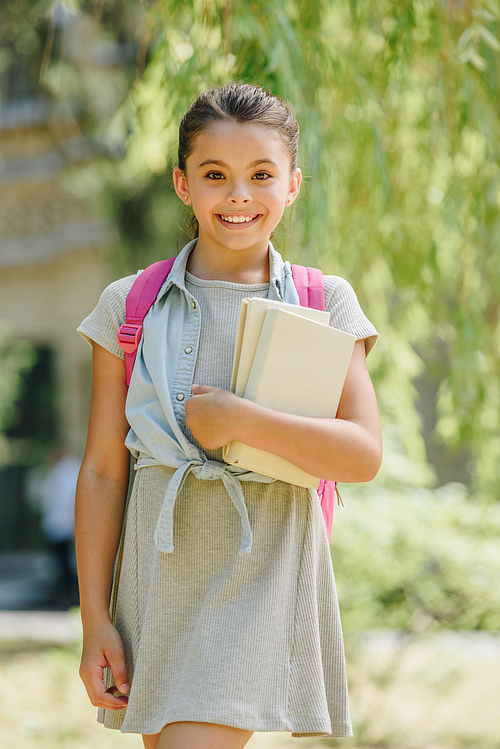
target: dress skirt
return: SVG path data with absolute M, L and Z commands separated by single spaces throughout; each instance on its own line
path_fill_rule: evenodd
M 98 719 L 108 727 L 131 733 L 156 734 L 168 723 L 180 721 L 210 722 L 253 731 L 290 731 L 294 736 L 352 736 L 349 714 L 342 633 L 329 547 L 317 493 L 281 482 L 266 483 L 242 482 L 253 536 L 252 552 L 239 555 L 242 536 L 241 520 L 221 480 L 200 480 L 189 474 L 177 498 L 174 515 L 174 552 L 164 554 L 154 544 L 155 526 L 173 469 L 151 465 L 137 470 L 115 573 L 111 606 L 112 618 L 123 639 L 131 689 L 127 708 L 117 711 L 100 710 Z M 108 687 L 113 683 L 108 672 Z

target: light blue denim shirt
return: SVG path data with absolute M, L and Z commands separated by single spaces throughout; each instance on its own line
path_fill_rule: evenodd
M 197 301 L 186 289 L 185 274 L 188 257 L 197 240 L 193 240 L 183 248 L 157 298 L 144 320 L 142 337 L 137 353 L 126 404 L 126 416 L 131 428 L 125 442 L 133 456 L 137 458 L 136 469 L 156 465 L 174 467 L 175 472 L 169 483 L 155 531 L 155 545 L 163 552 L 173 552 L 173 517 L 176 498 L 189 472 L 201 480 L 222 480 L 241 518 L 243 535 L 240 553 L 250 552 L 252 543 L 252 533 L 240 481 L 257 481 L 269 484 L 273 479 L 221 462 L 209 460 L 206 455 L 186 438 L 180 426 L 186 421 L 185 402 L 190 397 L 200 335 L 201 317 Z M 270 273 L 269 298 L 295 304 L 299 303 L 290 266 L 270 244 Z

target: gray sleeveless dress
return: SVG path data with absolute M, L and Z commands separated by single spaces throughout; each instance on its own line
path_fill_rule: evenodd
M 178 721 L 210 722 L 255 731 L 289 731 L 295 736 L 351 736 L 342 633 L 329 545 L 316 492 L 280 482 L 269 483 L 245 482 L 242 486 L 253 535 L 252 553 L 240 555 L 241 520 L 221 481 L 202 481 L 189 474 L 175 505 L 175 551 L 168 555 L 157 550 L 152 536 L 173 468 L 151 465 L 136 472 L 114 579 L 111 605 L 112 617 L 123 639 L 131 688 L 128 708 L 117 712 L 100 710 L 98 718 L 107 727 L 140 734 L 158 734 L 167 723 Z M 194 382 L 229 389 L 239 307 L 243 297 L 267 296 L 268 285 L 249 286 L 225 282 L 200 280 L 186 273 L 186 287 L 200 305 L 202 324 Z M 123 356 L 115 337 L 124 316 L 125 299 L 135 276 L 112 283 L 78 331 L 92 344 L 93 340 L 118 356 Z M 338 277 L 325 277 L 327 309 L 332 312 L 331 324 L 365 339 L 367 353 L 376 342 L 377 332 L 362 313 L 350 286 Z M 210 460 L 222 460 L 222 451 L 204 451 Z

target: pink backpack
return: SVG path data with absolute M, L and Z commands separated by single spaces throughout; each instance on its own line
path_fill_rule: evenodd
M 118 332 L 118 342 L 125 352 L 126 385 L 129 385 L 139 343 L 142 335 L 143 319 L 155 301 L 159 292 L 172 268 L 176 258 L 171 258 L 151 265 L 138 275 L 128 294 L 126 301 L 126 320 Z M 299 297 L 300 305 L 325 311 L 324 279 L 321 271 L 314 268 L 308 268 L 298 265 L 292 265 L 293 280 Z M 336 495 L 338 503 L 342 503 L 336 482 L 321 480 L 318 490 L 321 506 L 328 536 L 330 539 L 331 533 L 335 500 Z

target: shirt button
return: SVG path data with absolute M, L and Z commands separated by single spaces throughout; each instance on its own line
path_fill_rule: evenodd
M 184 395 L 183 393 L 178 393 L 177 396 L 177 400 L 179 401 L 183 401 L 185 396 Z
M 185 349 L 185 353 L 188 354 L 192 353 L 192 347 L 186 347 Z

